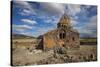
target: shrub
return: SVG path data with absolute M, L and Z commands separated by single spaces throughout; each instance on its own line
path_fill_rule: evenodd
M 54 53 L 64 54 L 68 53 L 67 52 L 66 48 L 62 47 L 55 47 L 54 49 Z

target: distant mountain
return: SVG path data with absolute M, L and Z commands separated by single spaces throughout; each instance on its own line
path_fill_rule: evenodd
M 80 37 L 80 39 L 97 39 L 97 37 Z
M 88 34 L 84 34 L 80 33 L 80 38 L 97 38 L 97 36 L 93 36 Z
M 19 34 L 12 34 L 12 39 L 16 39 L 27 38 L 37 38 L 35 37 L 30 36 Z
M 41 35 L 36 38 L 38 39 L 42 39 L 43 37 L 43 35 Z

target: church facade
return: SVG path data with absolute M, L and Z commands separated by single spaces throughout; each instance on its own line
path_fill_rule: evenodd
M 78 31 L 75 29 L 73 29 L 72 25 L 71 27 L 70 18 L 68 16 L 64 15 L 63 15 L 57 25 L 57 29 L 53 30 L 50 31 L 44 34 L 42 40 L 42 44 L 43 50 L 48 50 L 52 49 L 56 47 L 63 47 L 67 49 L 79 48 L 80 44 L 79 38 L 80 39 Z

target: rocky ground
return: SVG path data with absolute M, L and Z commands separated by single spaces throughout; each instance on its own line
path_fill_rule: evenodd
M 12 51 L 12 64 L 13 66 L 28 65 L 33 65 L 48 64 L 52 64 L 65 63 L 80 62 L 95 61 L 97 60 L 97 49 L 96 45 L 84 45 L 80 46 L 80 49 L 76 50 L 68 50 L 64 51 L 56 52 L 52 50 L 44 52 L 45 51 L 35 49 L 35 48 L 30 47 L 32 48 L 27 47 L 29 48 L 27 48 L 23 47 L 25 48 L 21 47 L 13 48 Z

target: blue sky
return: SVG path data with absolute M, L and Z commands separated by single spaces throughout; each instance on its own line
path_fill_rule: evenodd
M 57 25 L 57 24 L 59 21 L 59 20 L 63 14 L 65 14 L 69 16 L 71 20 L 71 23 L 74 29 L 77 29 L 79 32 L 81 37 L 97 37 L 97 6 L 91 5 L 86 5 L 70 4 L 54 3 L 36 2 L 20 1 L 13 1 L 12 18 L 12 33 L 18 34 L 22 34 L 31 36 L 35 36 L 36 37 L 45 33 L 49 31 L 50 30 L 56 29 Z

